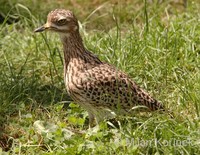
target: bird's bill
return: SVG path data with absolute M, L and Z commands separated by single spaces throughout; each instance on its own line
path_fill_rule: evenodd
M 41 32 L 45 30 L 46 28 L 43 26 L 40 27 L 34 30 L 34 32 Z
M 34 30 L 34 32 L 42 32 L 49 28 L 50 27 L 46 24 L 44 24 L 44 25 Z

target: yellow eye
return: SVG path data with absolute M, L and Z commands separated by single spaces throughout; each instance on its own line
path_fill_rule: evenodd
M 58 26 L 59 25 L 63 25 L 66 24 L 67 20 L 65 19 L 61 19 L 57 21 Z

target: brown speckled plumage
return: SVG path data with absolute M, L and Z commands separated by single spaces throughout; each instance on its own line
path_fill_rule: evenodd
M 47 23 L 43 26 L 35 30 L 35 32 L 39 32 L 47 29 L 52 30 L 59 33 L 63 44 L 64 52 L 64 74 L 65 84 L 68 92 L 72 99 L 79 104 L 89 112 L 90 122 L 92 122 L 94 117 L 99 121 L 105 118 L 109 115 L 110 111 L 114 111 L 117 114 L 126 114 L 130 113 L 132 108 L 138 105 L 145 106 L 149 109 L 153 111 L 159 109 L 164 110 L 163 106 L 156 100 L 138 86 L 123 72 L 119 70 L 113 66 L 103 62 L 97 57 L 86 49 L 83 44 L 81 37 L 79 33 L 78 22 L 76 18 L 71 11 L 62 9 L 57 9 L 51 12 L 50 12 L 47 19 Z

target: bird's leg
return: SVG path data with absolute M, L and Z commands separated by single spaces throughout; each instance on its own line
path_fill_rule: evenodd
M 89 112 L 88 111 L 89 119 L 89 128 L 93 127 L 95 124 L 95 118 L 93 114 Z

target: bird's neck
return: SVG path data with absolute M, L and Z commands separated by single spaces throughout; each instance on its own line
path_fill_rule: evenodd
M 63 43 L 64 53 L 64 58 L 65 64 L 68 64 L 71 59 L 76 58 L 78 59 L 81 58 L 82 53 L 85 51 L 84 45 L 83 44 L 82 39 L 79 33 L 77 32 L 78 33 L 74 33 L 68 34 L 70 33 L 62 34 L 60 35 L 62 43 Z
M 87 64 L 93 65 L 101 63 L 101 62 L 95 55 L 91 53 L 84 47 L 82 39 L 79 32 L 78 31 L 76 32 L 63 35 L 65 34 L 62 34 L 61 36 L 61 40 L 63 44 L 64 52 L 64 57 L 65 67 L 67 67 L 69 65 L 70 61 L 76 61 L 78 60 L 80 65 L 82 65 L 78 67 L 86 67 Z

